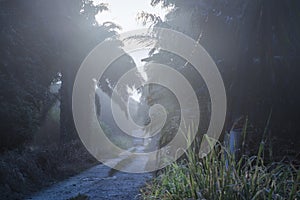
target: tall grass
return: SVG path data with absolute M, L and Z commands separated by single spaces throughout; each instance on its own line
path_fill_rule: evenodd
M 287 164 L 282 162 L 276 162 L 265 164 L 263 159 L 264 143 L 262 140 L 257 155 L 253 156 L 248 156 L 244 155 L 238 160 L 231 154 L 227 147 L 218 142 L 217 145 L 212 146 L 212 151 L 205 157 L 200 159 L 194 149 L 190 149 L 185 152 L 185 158 L 178 162 L 172 164 L 167 167 L 150 183 L 146 187 L 142 189 L 143 199 L 206 199 L 210 200 L 214 199 L 237 200 L 265 199 L 269 200 L 274 199 L 284 199 L 293 200 L 300 199 L 300 170 L 291 164 Z M 211 140 L 210 138 L 204 136 L 204 139 Z

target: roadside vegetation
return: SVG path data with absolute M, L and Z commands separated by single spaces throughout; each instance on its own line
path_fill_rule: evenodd
M 97 164 L 98 163 L 87 151 L 79 140 L 75 140 L 62 145 L 54 144 L 47 147 L 40 148 L 30 147 L 19 150 L 17 149 L 5 152 L 0 157 L 0 192 L 2 200 L 9 199 L 22 199 L 28 195 L 54 183 L 76 174 Z
M 260 142 L 257 154 L 252 156 L 242 155 L 240 159 L 235 158 L 234 154 L 230 151 L 227 145 L 219 142 L 213 146 L 212 139 L 205 137 L 211 145 L 212 151 L 206 157 L 200 158 L 196 151 L 196 145 L 185 152 L 184 158 L 177 162 L 170 165 L 158 173 L 158 176 L 149 183 L 142 190 L 143 199 L 202 199 L 217 199 L 228 200 L 235 199 L 239 200 L 260 199 L 286 199 L 293 200 L 300 199 L 300 172 L 299 165 L 288 163 L 283 161 L 266 163 L 264 154 L 265 150 L 265 139 Z

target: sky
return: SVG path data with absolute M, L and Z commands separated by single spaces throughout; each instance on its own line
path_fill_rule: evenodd
M 104 22 L 110 21 L 113 22 L 122 27 L 122 31 L 121 29 L 120 32 L 124 32 L 140 28 L 145 28 L 142 24 L 141 22 L 137 22 L 136 17 L 137 19 L 137 14 L 143 11 L 146 12 L 160 16 L 163 20 L 165 15 L 168 11 L 167 9 L 163 8 L 162 9 L 160 5 L 153 7 L 150 5 L 151 0 L 94 0 L 95 3 L 104 3 L 108 4 L 108 11 L 104 11 L 100 13 L 96 16 L 97 21 L 101 24 Z
M 169 10 L 158 5 L 154 7 L 150 4 L 152 0 L 94 0 L 94 4 L 103 3 L 108 4 L 108 11 L 104 11 L 100 13 L 96 16 L 96 20 L 97 20 L 99 24 L 103 24 L 105 22 L 112 22 L 116 24 L 122 28 L 122 29 L 117 32 L 121 33 L 141 28 L 147 28 L 147 26 L 143 26 L 141 21 L 138 21 L 137 18 L 138 13 L 144 12 L 154 14 L 164 20 L 165 15 L 167 14 Z M 144 69 L 144 64 L 140 59 L 148 57 L 148 50 L 138 50 L 140 51 L 130 52 L 129 55 L 133 58 L 137 68 L 141 76 L 146 82 L 147 78 L 147 75 Z M 128 92 L 133 100 L 139 102 L 141 95 L 136 88 L 128 88 Z

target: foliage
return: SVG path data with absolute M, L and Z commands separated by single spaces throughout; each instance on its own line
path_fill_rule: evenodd
M 51 184 L 56 181 L 61 180 L 69 176 L 74 175 L 98 163 L 87 151 L 79 141 L 72 141 L 61 146 L 55 145 L 51 145 L 43 148 L 29 147 L 22 151 L 14 150 L 8 151 L 0 155 L 0 187 L 1 199 L 22 199 L 27 195 Z
M 165 168 L 157 178 L 156 178 L 142 190 L 143 195 L 143 199 L 292 199 L 296 199 L 300 198 L 300 169 L 293 165 L 281 162 L 265 163 L 262 156 L 262 152 L 264 148 L 262 140 L 257 156 L 243 156 L 237 163 L 226 147 L 219 143 L 212 150 L 206 157 L 200 159 L 193 149 L 189 149 L 186 153 L 186 158 Z
M 29 0 L 25 2 L 20 0 L 0 1 L 1 8 L 0 15 L 0 21 L 2 28 L 0 41 L 1 45 L 0 54 L 0 118 L 1 122 L 0 129 L 1 135 L 0 150 L 11 149 L 21 146 L 26 142 L 30 141 L 43 123 L 49 110 L 58 97 L 62 106 L 61 118 L 63 121 L 62 125 L 71 132 L 75 131 L 73 126 L 72 128 L 71 99 L 72 81 L 83 59 L 90 50 L 99 42 L 108 36 L 115 34 L 115 28 L 111 26 L 109 30 L 104 26 L 98 25 L 95 19 L 95 15 L 102 11 L 107 9 L 105 4 L 94 5 L 90 0 L 57 0 L 51 1 L 41 0 Z M 55 96 L 49 92 L 49 87 L 52 82 L 61 79 L 62 83 L 63 81 L 60 96 Z
M 5 1 L 1 3 L 1 10 L 0 21 L 3 28 L 1 32 L 0 68 L 0 108 L 0 116 L 1 124 L 0 128 L 1 136 L 1 140 L 0 149 L 14 148 L 22 144 L 26 141 L 31 138 L 32 134 L 38 129 L 39 123 L 45 116 L 48 110 L 55 98 L 49 91 L 49 86 L 58 73 L 50 61 L 54 53 L 49 50 L 48 45 L 37 28 L 41 25 L 39 20 L 34 20 L 31 15 L 24 10 L 23 4 L 16 4 L 12 1 Z
M 300 108 L 298 103 L 300 99 L 298 79 L 300 58 L 299 59 L 300 45 L 300 30 L 298 25 L 300 18 L 298 12 L 300 5 L 298 1 L 290 0 L 285 1 L 277 0 L 260 0 L 256 1 L 248 0 L 243 1 L 237 0 L 221 0 L 217 1 L 201 0 L 184 1 L 180 0 L 152 0 L 151 4 L 155 6 L 173 7 L 164 21 L 158 21 L 155 16 L 143 13 L 141 17 L 144 22 L 152 21 L 157 26 L 170 28 L 188 35 L 201 44 L 213 58 L 221 74 L 225 84 L 228 101 L 228 111 L 225 129 L 229 129 L 234 121 L 241 116 L 249 115 L 249 120 L 254 124 L 258 132 L 262 132 L 264 127 L 263 122 L 268 112 L 273 108 L 273 115 L 270 132 L 273 138 L 288 140 L 291 148 L 298 149 L 299 144 L 295 141 L 299 141 L 299 128 L 297 118 Z M 162 63 L 189 71 L 189 65 L 184 63 L 179 59 L 162 50 L 153 50 L 151 56 L 145 61 Z M 202 83 L 197 77 L 198 88 L 202 87 Z M 281 148 L 276 148 L 276 153 L 280 153 Z

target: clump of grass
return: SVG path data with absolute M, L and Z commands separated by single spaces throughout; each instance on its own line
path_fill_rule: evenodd
M 143 199 L 223 199 L 227 200 L 236 199 L 290 199 L 288 200 L 300 199 L 300 169 L 293 165 L 281 162 L 265 163 L 263 157 L 264 143 L 262 140 L 257 155 L 253 156 L 248 156 L 244 155 L 237 161 L 227 148 L 220 143 L 210 147 L 213 149 L 206 157 L 200 159 L 197 153 L 191 149 L 187 150 L 185 158 L 178 162 L 172 164 L 165 168 L 158 177 L 155 178 L 152 182 L 142 189 L 142 193 Z M 211 138 L 203 138 L 209 141 Z

